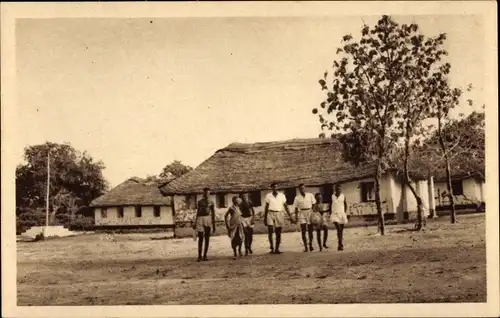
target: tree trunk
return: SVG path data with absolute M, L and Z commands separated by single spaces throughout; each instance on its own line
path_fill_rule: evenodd
M 405 182 L 414 196 L 416 200 L 417 204 L 417 223 L 415 227 L 416 230 L 419 231 L 425 228 L 425 215 L 423 215 L 423 211 L 422 206 L 423 202 L 416 190 L 411 184 L 409 175 L 408 160 L 409 156 L 410 128 L 408 124 L 407 126 L 405 140 L 404 168 Z
M 56 212 L 54 209 L 51 213 L 50 211 L 49 217 L 50 223 L 48 224 L 57 225 L 56 222 Z
M 380 186 L 382 177 L 381 164 L 380 160 L 379 160 L 377 165 L 375 183 L 375 199 L 378 217 L 378 225 L 380 232 L 381 235 L 385 235 L 385 226 L 384 215 L 382 210 L 380 194 Z
M 432 203 L 432 200 L 430 196 L 428 196 L 428 201 L 429 207 L 428 205 L 429 213 L 429 218 L 433 218 L 436 216 L 435 213 L 435 208 Z M 432 192 L 431 191 L 431 180 L 430 180 L 432 175 L 429 169 L 427 172 L 427 185 L 428 193 L 434 193 Z
M 412 185 L 410 181 L 409 174 L 407 168 L 405 168 L 405 182 L 414 196 L 416 200 L 417 204 L 417 223 L 415 227 L 417 231 L 421 230 L 425 228 L 426 220 L 425 221 L 426 216 L 423 213 L 423 211 L 422 206 L 423 202 L 421 198 L 417 193 L 415 188 Z
M 442 119 L 438 118 L 438 130 L 439 140 L 440 146 L 444 156 L 446 169 L 447 186 L 449 201 L 450 199 L 450 220 L 452 224 L 456 223 L 456 216 L 455 205 L 452 188 L 451 181 L 451 171 L 448 154 L 444 140 L 442 134 L 442 125 L 441 120 Z
M 456 215 L 454 198 L 452 189 L 451 178 L 450 166 L 447 154 L 445 156 L 446 169 L 447 187 L 450 204 L 451 211 L 450 212 L 450 220 L 452 224 L 456 224 Z

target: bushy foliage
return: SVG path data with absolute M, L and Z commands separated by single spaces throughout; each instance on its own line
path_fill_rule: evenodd
M 50 160 L 50 184 L 49 201 L 50 225 L 70 225 L 75 216 L 83 207 L 87 207 L 91 201 L 104 193 L 108 186 L 102 174 L 105 167 L 101 161 L 96 161 L 86 152 L 80 153 L 69 144 L 60 144 L 48 142 L 44 144 L 26 147 L 24 153 L 25 162 L 16 167 L 16 215 L 17 221 L 16 232 L 21 232 L 32 226 L 40 226 L 45 224 L 45 215 L 47 182 L 48 156 Z

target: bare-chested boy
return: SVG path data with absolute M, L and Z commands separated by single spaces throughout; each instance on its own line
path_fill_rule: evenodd
M 245 255 L 253 254 L 252 246 L 253 240 L 253 233 L 254 225 L 255 213 L 252 202 L 250 201 L 245 193 L 241 193 L 240 196 L 241 201 L 239 205 L 242 215 L 243 219 L 242 219 L 245 232 Z
M 198 257 L 197 261 L 207 261 L 207 254 L 209 247 L 209 242 L 212 228 L 214 234 L 216 230 L 215 223 L 215 212 L 214 205 L 213 201 L 209 199 L 209 188 L 203 188 L 203 198 L 197 202 L 197 211 L 195 219 L 193 223 L 193 228 L 197 231 L 198 235 Z M 203 257 L 202 259 L 202 251 L 203 243 L 204 243 Z

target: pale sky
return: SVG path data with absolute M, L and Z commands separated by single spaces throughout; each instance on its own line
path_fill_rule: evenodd
M 373 25 L 379 17 L 340 17 L 274 18 L 193 18 L 135 19 L 42 19 L 18 20 L 16 34 L 17 83 L 18 93 L 16 147 L 13 151 L 22 163 L 23 147 L 46 142 L 69 142 L 79 151 L 85 150 L 94 158 L 105 163 L 104 175 L 113 187 L 131 176 L 143 177 L 160 173 L 164 166 L 175 159 L 195 167 L 218 150 L 233 142 L 253 142 L 315 137 L 320 133 L 317 117 L 310 112 L 324 99 L 318 81 L 325 70 L 329 71 L 342 35 L 350 33 L 358 38 L 364 22 Z M 452 66 L 451 82 L 456 86 L 474 85 L 476 91 L 466 96 L 479 105 L 488 102 L 483 99 L 484 65 L 484 27 L 480 16 L 407 16 L 394 18 L 401 23 L 417 22 L 426 36 L 433 36 L 445 31 L 448 35 L 446 46 Z

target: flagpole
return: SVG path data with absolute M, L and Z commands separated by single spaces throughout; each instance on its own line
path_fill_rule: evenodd
M 49 225 L 49 200 L 50 182 L 50 150 L 48 151 L 47 162 L 47 184 L 46 203 L 46 227 L 50 226 Z

